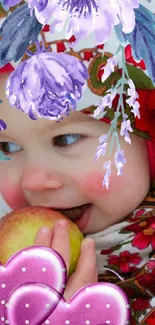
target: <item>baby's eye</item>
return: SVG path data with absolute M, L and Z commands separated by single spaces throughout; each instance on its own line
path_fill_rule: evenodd
M 83 138 L 83 136 L 79 134 L 67 134 L 65 135 L 60 135 L 54 138 L 53 140 L 53 144 L 56 146 L 64 147 L 67 146 L 71 145 L 75 143 Z
M 0 145 L 1 150 L 6 153 L 11 153 L 18 152 L 22 150 L 22 147 L 19 145 L 15 143 L 7 142 L 1 142 Z

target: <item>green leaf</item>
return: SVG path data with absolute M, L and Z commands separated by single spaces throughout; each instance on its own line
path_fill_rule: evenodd
M 153 85 L 152 81 L 146 74 L 142 69 L 138 68 L 133 65 L 126 64 L 127 68 L 130 77 L 133 81 L 135 85 L 136 89 L 151 89 L 151 90 L 155 89 L 154 85 Z

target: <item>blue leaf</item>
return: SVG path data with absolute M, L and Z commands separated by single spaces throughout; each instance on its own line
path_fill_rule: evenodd
M 13 159 L 7 156 L 1 151 L 0 152 L 0 161 L 6 161 L 11 160 Z
M 0 28 L 0 67 L 1 67 L 12 61 L 17 62 L 24 54 L 26 50 L 30 43 L 32 43 L 36 41 L 41 30 L 42 26 L 37 20 L 34 13 L 30 17 L 30 9 L 26 3 L 15 9 L 10 15 L 9 14 L 2 24 Z
M 122 32 L 121 24 L 114 27 L 118 38 L 123 46 L 130 44 L 132 48 L 133 52 L 133 56 L 136 61 L 140 61 L 143 59 L 145 62 L 148 73 L 152 80 L 155 85 L 155 16 L 151 11 L 144 7 L 144 6 L 140 5 L 138 9 L 135 9 L 136 25 L 134 30 L 130 34 L 126 34 Z

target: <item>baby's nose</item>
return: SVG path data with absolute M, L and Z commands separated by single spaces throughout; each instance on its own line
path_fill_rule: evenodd
M 42 191 L 46 189 L 58 189 L 62 187 L 63 185 L 62 177 L 56 173 L 54 173 L 46 171 L 46 169 L 42 167 L 36 167 L 28 166 L 30 167 L 25 167 L 23 173 L 21 181 L 21 185 L 23 189 L 30 191 Z

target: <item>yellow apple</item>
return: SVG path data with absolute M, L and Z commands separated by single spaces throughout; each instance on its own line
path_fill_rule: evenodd
M 34 246 L 34 240 L 38 231 L 42 226 L 46 226 L 52 229 L 58 219 L 67 219 L 69 224 L 69 236 L 71 252 L 70 261 L 69 276 L 73 273 L 76 267 L 77 263 L 80 253 L 81 243 L 83 239 L 83 235 L 82 234 L 76 225 L 65 216 L 58 212 L 49 208 L 41 207 L 28 207 L 23 209 L 14 211 L 3 217 L 0 221 L 0 262 L 4 265 L 10 257 L 20 250 L 30 246 Z

